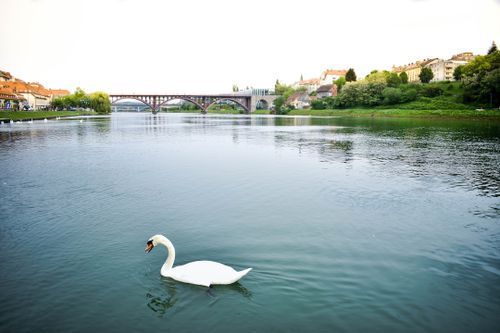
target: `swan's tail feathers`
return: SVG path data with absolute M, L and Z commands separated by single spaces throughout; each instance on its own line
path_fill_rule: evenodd
M 250 272 L 252 269 L 253 268 L 248 268 L 238 272 L 237 277 L 237 278 L 234 282 L 238 281 L 240 279 Z

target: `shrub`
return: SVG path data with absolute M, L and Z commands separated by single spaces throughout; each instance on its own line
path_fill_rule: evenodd
M 399 89 L 391 87 L 387 87 L 382 91 L 383 99 L 384 104 L 388 105 L 397 104 L 401 102 L 402 97 L 402 93 Z
M 315 110 L 322 110 L 326 109 L 326 103 L 321 99 L 318 99 L 311 101 L 311 108 Z
M 422 95 L 426 97 L 436 97 L 442 95 L 444 91 L 443 90 L 442 88 L 435 86 L 424 86 L 422 90 Z

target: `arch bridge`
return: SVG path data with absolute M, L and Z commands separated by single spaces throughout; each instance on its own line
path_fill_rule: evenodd
M 240 106 L 244 109 L 245 113 L 250 113 L 256 110 L 259 105 L 263 105 L 270 106 L 276 97 L 273 95 L 267 95 L 263 96 L 259 95 L 223 94 L 217 95 L 197 95 L 175 94 L 158 95 L 156 94 L 114 94 L 109 95 L 112 105 L 121 100 L 130 99 L 139 101 L 150 107 L 153 113 L 157 113 L 161 107 L 165 105 L 172 100 L 182 100 L 190 102 L 199 107 L 202 113 L 206 113 L 209 107 L 222 101 L 231 101 Z

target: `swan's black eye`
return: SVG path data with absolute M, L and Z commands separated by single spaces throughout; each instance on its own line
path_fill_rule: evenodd
M 147 245 L 153 245 L 153 241 L 152 240 L 148 240 L 147 243 Z

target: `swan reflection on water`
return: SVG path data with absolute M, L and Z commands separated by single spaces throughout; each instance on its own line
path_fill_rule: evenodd
M 163 317 L 170 309 L 172 309 L 179 299 L 178 295 L 178 282 L 168 278 L 162 278 L 162 280 L 165 284 L 165 289 L 157 290 L 152 290 L 146 293 L 147 304 L 148 308 L 157 313 L 159 317 Z M 211 298 L 215 298 L 215 301 L 221 297 L 228 295 L 234 294 L 235 292 L 250 300 L 252 298 L 252 294 L 250 290 L 246 288 L 238 282 L 230 285 L 219 285 L 211 287 L 207 289 L 192 285 L 181 284 L 181 291 L 191 290 L 189 291 L 200 291 L 206 293 L 207 296 Z M 211 302 L 211 304 L 215 304 L 215 302 Z

